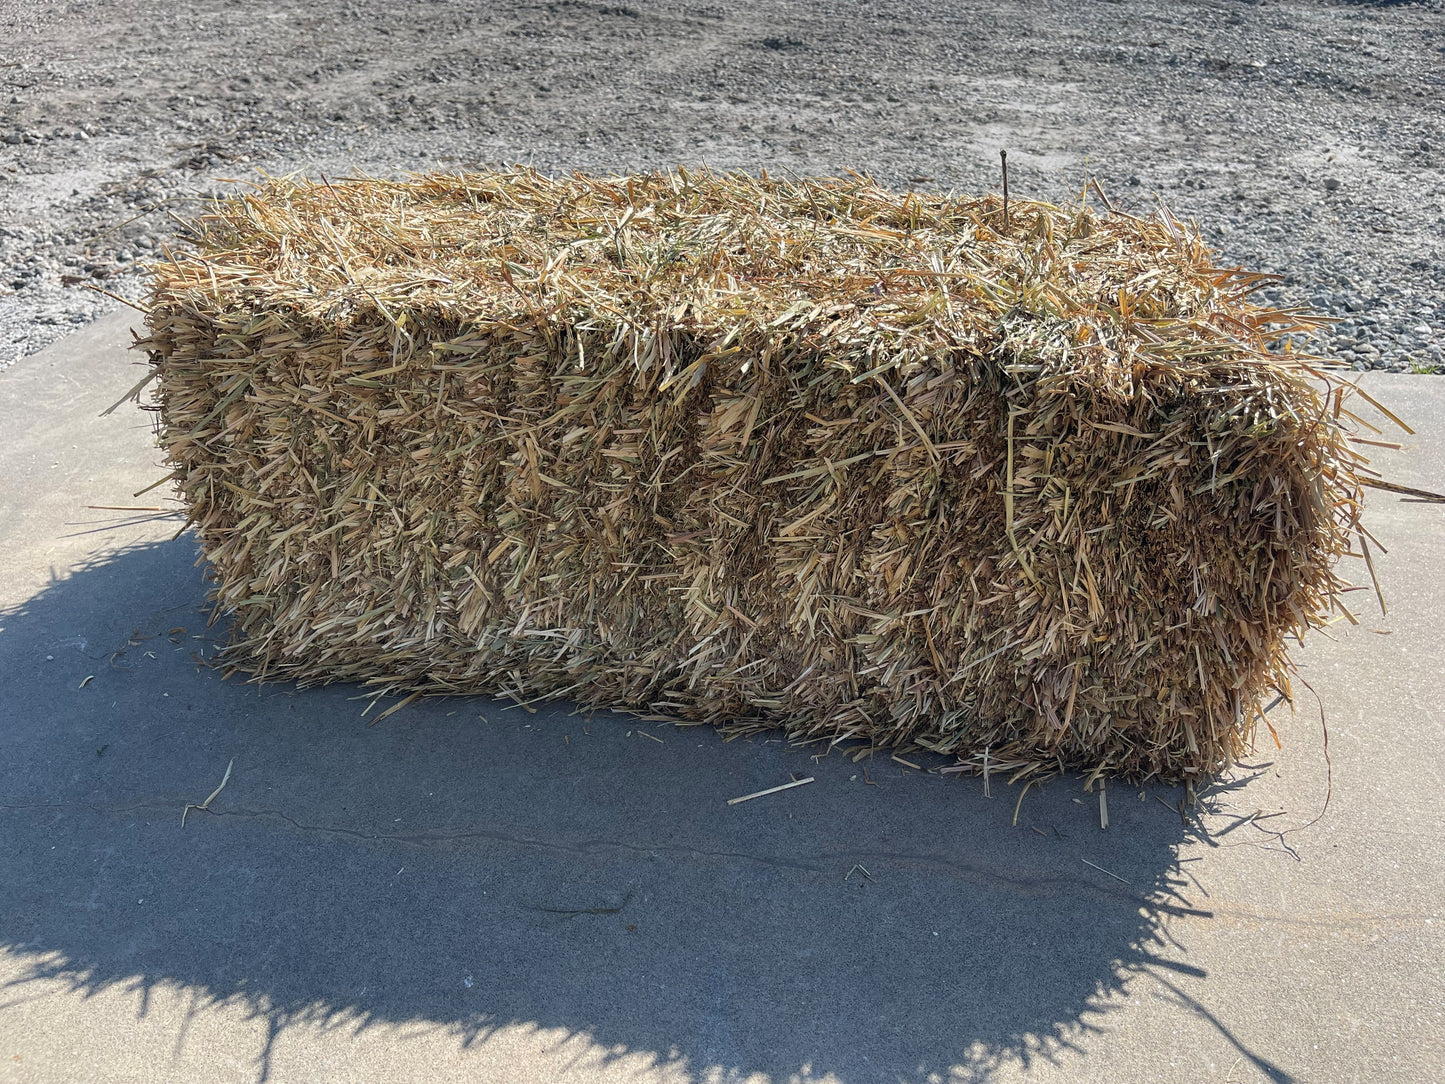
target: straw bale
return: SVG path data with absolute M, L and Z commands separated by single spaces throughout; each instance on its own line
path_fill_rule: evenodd
M 1284 639 L 1323 623 L 1340 605 L 1335 564 L 1359 529 L 1360 485 L 1333 384 L 1271 342 L 1310 319 L 1251 303 L 1258 276 L 1217 268 L 1197 232 L 1163 212 L 1150 217 L 1010 201 L 893 193 L 866 179 L 789 181 L 685 172 L 607 179 L 518 171 L 386 181 L 274 181 L 205 215 L 194 251 L 154 266 L 146 343 L 158 383 L 158 433 L 214 574 L 214 604 L 234 621 L 228 663 L 260 680 L 355 681 L 380 689 L 570 701 L 743 729 L 781 726 L 797 737 L 933 750 L 1011 773 L 1061 769 L 1172 779 L 1212 772 L 1247 750 L 1262 695 L 1290 686 Z

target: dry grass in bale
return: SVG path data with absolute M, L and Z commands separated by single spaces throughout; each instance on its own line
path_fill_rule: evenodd
M 155 266 L 147 346 L 158 378 L 159 433 L 215 577 L 214 602 L 235 621 L 225 660 L 259 679 L 360 682 L 383 689 L 573 701 L 743 729 L 782 725 L 795 737 L 933 750 L 1019 774 L 1061 768 L 1171 780 L 1216 770 L 1247 750 L 1262 695 L 1290 687 L 1284 643 L 1343 609 L 1334 565 L 1359 535 L 1361 459 L 1347 443 L 1343 389 L 1269 342 L 1310 319 L 1253 305 L 1257 277 L 1217 268 L 1196 232 L 1174 220 L 1012 200 L 1007 223 L 999 200 L 894 194 L 865 179 L 791 182 L 682 172 L 605 180 L 517 171 L 388 181 L 274 182 L 203 217 L 196 251 Z

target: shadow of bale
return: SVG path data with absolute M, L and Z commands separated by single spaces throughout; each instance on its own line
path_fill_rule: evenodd
M 199 661 L 211 646 L 193 543 L 186 539 L 107 555 L 0 616 L 1 851 L 0 946 L 22 967 L 1 998 L 53 983 L 83 995 L 106 989 L 187 989 L 198 1005 L 239 1005 L 268 1024 L 272 1039 L 294 1025 L 429 1025 L 476 1045 L 508 1026 L 562 1029 L 608 1052 L 643 1052 L 684 1074 L 834 1075 L 839 1081 L 986 1079 L 1002 1064 L 1053 1058 L 1097 1027 L 1143 967 L 1182 968 L 1157 957 L 1165 917 L 1188 908 L 1174 857 L 1186 830 L 1180 819 L 1128 788 L 1111 790 L 1110 831 L 1099 831 L 1096 799 L 1067 779 L 1027 790 L 919 772 L 884 757 L 860 761 L 767 738 L 725 743 L 712 731 L 465 699 L 419 701 L 369 729 L 354 686 L 306 690 L 226 682 Z M 726 799 L 786 782 L 792 774 L 815 783 L 737 806 Z M 235 769 L 209 811 L 181 813 L 213 790 L 231 760 Z

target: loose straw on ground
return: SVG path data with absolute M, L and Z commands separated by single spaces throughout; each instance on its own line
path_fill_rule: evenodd
M 183 809 L 181 827 L 184 828 L 189 811 L 193 809 L 200 811 L 209 811 L 211 802 L 218 796 L 227 784 L 234 764 L 234 758 L 229 763 L 220 783 L 201 804 L 188 804 Z
M 760 791 L 727 800 L 727 805 L 731 806 L 814 782 L 814 776 L 801 779 Z

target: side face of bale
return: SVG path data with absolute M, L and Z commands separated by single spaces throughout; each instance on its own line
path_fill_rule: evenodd
M 1249 277 L 1215 269 L 1198 237 L 1167 217 L 1150 221 L 1012 201 L 1006 233 L 998 202 L 897 196 L 863 181 L 789 184 L 713 175 L 553 180 L 526 173 L 328 185 L 277 183 L 206 218 L 198 254 L 156 267 L 147 347 L 159 377 L 159 431 L 215 575 L 215 604 L 235 620 L 230 662 L 257 677 L 575 701 L 738 727 L 781 726 L 802 737 L 935 749 L 1017 772 L 1067 768 L 1168 779 L 1211 771 L 1244 752 L 1265 690 L 1289 687 L 1283 639 L 1323 620 L 1342 586 L 1331 570 L 1358 527 L 1359 490 L 1335 398 L 1323 397 L 1308 367 L 1263 349 L 1292 319 L 1248 303 Z

